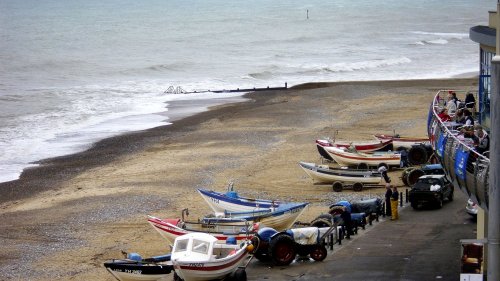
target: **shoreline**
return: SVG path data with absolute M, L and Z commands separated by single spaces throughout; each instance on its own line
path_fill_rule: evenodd
M 173 108 L 174 114 L 166 120 L 169 124 L 144 130 L 129 132 L 103 139 L 93 144 L 87 150 L 57 157 L 42 159 L 35 162 L 38 166 L 25 168 L 17 180 L 5 182 L 0 182 L 0 203 L 0 208 L 6 203 L 27 198 L 32 194 L 22 194 L 23 190 L 17 188 L 27 188 L 36 193 L 57 188 L 57 182 L 66 180 L 83 171 L 115 160 L 120 156 L 139 151 L 149 144 L 164 138 L 172 137 L 186 126 L 188 127 L 201 121 L 205 118 L 211 118 L 217 112 L 209 113 L 220 108 L 235 106 L 235 104 L 252 102 L 252 96 L 262 99 L 271 92 L 323 88 L 338 85 L 348 85 L 353 84 L 366 85 L 382 83 L 390 85 L 405 82 L 417 82 L 476 79 L 476 77 L 470 77 L 471 72 L 462 77 L 438 79 L 383 80 L 367 81 L 314 82 L 301 84 L 290 87 L 286 90 L 253 92 L 247 93 L 237 98 L 233 97 L 227 99 L 244 99 L 240 101 L 230 102 L 214 105 L 208 105 L 204 111 L 192 113 L 187 115 L 183 112 L 179 112 L 179 108 Z M 29 183 L 35 180 L 45 182 L 36 189 Z M 182 107 L 186 104 L 198 102 L 194 101 L 180 101 L 171 103 L 179 103 Z M 85 162 L 85 168 L 81 169 L 78 162 Z M 197 107 L 203 107 L 203 104 L 198 104 Z M 163 130 L 169 131 L 163 135 Z M 116 147 L 116 143 L 123 144 Z M 168 116 L 168 111 L 163 113 Z
M 120 257 L 120 251 L 139 252 L 144 256 L 161 254 L 168 250 L 166 243 L 147 223 L 145 218 L 148 214 L 164 218 L 178 216 L 183 208 L 189 207 L 192 220 L 210 211 L 196 191 L 197 186 L 221 191 L 230 179 L 235 182 L 236 191 L 249 196 L 311 203 L 299 220 L 308 222 L 332 202 L 384 195 L 384 188 L 373 188 L 357 193 L 347 190 L 340 193 L 332 193 L 330 185 L 314 184 L 297 166 L 298 161 L 318 162 L 319 158 L 313 140 L 339 130 L 341 139 L 370 139 L 372 134 L 396 131 L 404 135 L 415 136 L 425 134 L 428 106 L 438 89 L 458 87 L 477 88 L 477 79 L 450 79 L 445 80 L 423 80 L 317 83 L 303 84 L 284 91 L 270 91 L 246 94 L 248 101 L 217 106 L 199 114 L 180 119 L 172 124 L 102 140 L 85 152 L 44 161 L 42 167 L 30 169 L 22 175 L 20 181 L 0 185 L 0 193 L 8 195 L 1 198 L 0 218 L 3 235 L 0 239 L 4 250 L 0 255 L 0 277 L 5 278 L 40 280 L 61 279 L 88 280 L 113 280 L 101 265 L 105 260 Z M 398 183 L 398 171 L 392 171 L 390 176 Z

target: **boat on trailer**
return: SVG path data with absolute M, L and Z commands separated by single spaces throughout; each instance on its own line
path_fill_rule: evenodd
M 380 184 L 382 178 L 380 173 L 375 170 L 362 170 L 354 169 L 336 168 L 332 168 L 326 165 L 318 165 L 314 163 L 299 162 L 300 167 L 305 171 L 308 176 L 312 178 L 314 182 L 329 183 L 333 183 L 337 181 L 351 183 L 355 183 L 357 182 L 365 184 Z
M 391 139 L 386 140 L 364 141 L 357 141 L 353 142 L 339 141 L 328 139 L 317 139 L 316 144 L 319 154 L 324 158 L 331 161 L 335 160 L 325 151 L 325 147 L 334 147 L 347 149 L 353 147 L 356 151 L 361 152 L 371 152 L 381 150 L 388 147 L 393 143 Z
M 174 268 L 172 263 L 170 262 L 171 258 L 171 254 L 144 259 L 136 253 L 129 253 L 125 259 L 115 259 L 105 262 L 104 265 L 107 271 L 111 273 L 117 280 L 124 281 L 154 281 L 162 279 L 171 274 Z
M 206 189 L 198 189 L 198 192 L 211 208 L 214 212 L 218 213 L 226 211 L 238 212 L 241 211 L 253 211 L 257 210 L 275 208 L 280 206 L 281 202 L 278 200 L 274 200 L 260 199 L 240 196 L 238 193 L 233 190 L 233 185 L 231 182 L 226 193 L 223 193 Z
M 239 224 L 243 225 L 243 222 L 257 223 L 280 230 L 291 228 L 297 219 L 303 212 L 309 203 L 282 203 L 276 208 L 263 209 L 252 211 L 233 212 L 227 211 L 220 213 L 216 213 L 214 217 L 204 217 L 201 221 L 208 224 L 224 225 L 225 224 Z
M 148 223 L 163 237 L 171 244 L 173 244 L 176 238 L 191 233 L 209 233 L 217 239 L 219 243 L 225 243 L 229 237 L 234 237 L 239 242 L 244 241 L 258 229 L 258 224 L 254 225 L 249 225 L 243 226 L 239 224 L 237 225 L 223 224 L 213 224 L 198 222 L 186 222 L 179 219 L 162 219 L 152 216 L 148 216 Z
M 229 243 L 222 244 L 218 243 L 218 239 L 211 235 L 204 233 L 192 233 L 176 238 L 172 251 L 172 255 L 171 260 L 173 264 L 175 272 L 179 278 L 185 281 L 212 280 L 223 279 L 229 276 L 231 280 L 245 281 L 246 277 L 245 266 L 242 266 L 245 261 L 248 261 L 250 254 L 253 250 L 253 246 L 249 239 L 243 243 L 237 243 L 235 239 L 228 240 Z
M 349 152 L 342 149 L 337 148 L 333 147 L 325 147 L 325 151 L 339 164 L 342 166 L 356 166 L 361 169 L 365 169 L 369 167 L 378 167 L 383 165 L 387 167 L 400 165 L 401 157 L 400 153 L 390 152 L 378 152 L 371 154 L 356 152 Z
M 404 149 L 408 150 L 408 149 L 412 148 L 413 145 L 422 144 L 426 144 L 426 145 L 430 144 L 430 141 L 428 137 L 402 137 L 398 135 L 393 135 L 375 134 L 374 136 L 377 140 L 381 141 L 385 141 L 392 140 L 394 150 L 398 151 L 399 150 Z

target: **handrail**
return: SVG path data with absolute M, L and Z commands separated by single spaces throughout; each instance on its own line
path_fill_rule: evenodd
M 476 203 L 484 209 L 488 210 L 488 201 L 489 196 L 488 191 L 489 185 L 488 178 L 490 161 L 488 157 L 479 153 L 471 146 L 457 137 L 457 133 L 448 127 L 441 119 L 438 114 L 436 109 L 444 106 L 443 100 L 440 95 L 451 90 L 440 90 L 436 94 L 430 107 L 427 125 L 428 133 L 433 148 L 447 175 L 454 185 L 462 190 Z M 465 91 L 453 90 L 456 93 L 470 93 Z
M 476 156 L 480 157 L 489 162 L 489 158 L 488 158 L 483 155 L 478 153 L 473 149 L 471 148 L 465 143 L 459 139 L 455 137 L 455 136 L 451 131 L 438 116 L 436 110 L 437 107 L 439 107 L 440 93 L 444 92 L 447 93 L 452 90 L 440 90 L 439 90 L 437 94 L 434 99 L 432 109 L 434 115 L 440 124 L 442 128 L 444 128 L 448 136 L 452 136 L 463 146 L 469 148 L 471 152 L 472 152 L 477 155 Z M 456 94 L 457 93 L 461 92 L 468 93 L 472 91 L 453 90 Z M 436 104 L 436 99 L 438 102 L 438 104 Z

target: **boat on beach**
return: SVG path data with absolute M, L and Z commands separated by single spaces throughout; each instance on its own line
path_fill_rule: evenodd
M 420 144 L 430 144 L 430 141 L 428 137 L 402 137 L 398 135 L 393 135 L 375 134 L 374 136 L 377 140 L 381 141 L 385 141 L 392 140 L 393 146 L 396 151 L 400 150 L 404 148 L 408 150 L 408 149 L 412 148 L 413 145 Z
M 144 259 L 135 253 L 128 254 L 126 259 L 114 259 L 103 264 L 107 271 L 111 273 L 117 280 L 124 281 L 154 281 L 162 279 L 171 274 L 174 268 L 172 263 L 170 262 L 171 258 L 171 254 Z
M 400 166 L 401 156 L 399 153 L 391 152 L 378 152 L 371 154 L 356 152 L 350 152 L 334 147 L 325 147 L 325 151 L 339 164 L 342 166 L 355 166 L 361 169 L 365 169 L 369 167 L 378 167 L 383 165 L 388 167 L 391 166 Z
M 239 224 L 243 225 L 243 222 L 258 223 L 262 225 L 280 230 L 291 228 L 295 222 L 305 209 L 305 207 L 310 203 L 283 203 L 275 208 L 263 209 L 252 211 L 234 212 L 226 211 L 223 213 L 218 214 L 214 217 L 204 217 L 201 221 L 208 224 L 215 224 L 219 225 L 230 224 Z
M 307 175 L 313 179 L 313 181 L 323 183 L 332 183 L 338 181 L 340 182 L 355 183 L 357 182 L 365 184 L 379 184 L 382 178 L 380 173 L 375 170 L 358 170 L 339 168 L 332 168 L 326 165 L 318 165 L 314 163 L 299 162 L 299 166 L 305 171 Z
M 218 192 L 206 189 L 198 189 L 199 193 L 215 213 L 221 213 L 227 211 L 235 212 L 244 211 L 249 211 L 264 210 L 279 207 L 281 203 L 277 200 L 271 200 L 252 198 L 240 196 L 238 193 L 233 190 L 233 184 L 231 183 L 228 187 L 228 191 L 225 193 Z
M 248 259 L 250 254 L 253 250 L 253 246 L 249 240 L 243 243 L 238 243 L 233 239 L 226 241 L 230 243 L 222 244 L 218 243 L 218 239 L 211 235 L 204 233 L 192 233 L 176 238 L 173 247 L 171 260 L 173 264 L 175 272 L 179 278 L 186 281 L 213 280 L 223 279 L 229 276 L 231 280 L 235 280 L 242 281 L 247 279 L 246 276 L 245 267 L 241 265 Z
M 353 147 L 356 151 L 361 152 L 371 152 L 380 150 L 385 148 L 392 144 L 392 139 L 382 141 L 380 140 L 376 141 L 356 142 L 342 142 L 336 141 L 329 139 L 318 139 L 315 141 L 319 153 L 322 157 L 333 162 L 334 160 L 325 150 L 326 147 L 348 148 Z
M 230 236 L 235 237 L 240 241 L 246 239 L 247 236 L 257 230 L 260 225 L 268 226 L 281 230 L 287 229 L 293 226 L 293 225 L 309 203 L 286 203 L 277 208 L 273 208 L 264 210 L 240 212 L 225 212 L 218 216 L 206 217 L 196 222 L 188 221 L 184 219 L 184 215 L 188 214 L 188 210 L 184 209 L 182 215 L 182 219 L 162 219 L 152 216 L 148 216 L 148 222 L 165 238 L 171 243 L 178 237 L 189 233 L 198 232 L 203 232 L 211 234 L 223 243 Z
M 236 225 L 226 224 L 213 224 L 198 222 L 186 222 L 179 219 L 162 219 L 152 216 L 148 216 L 148 223 L 163 237 L 171 244 L 173 244 L 176 238 L 191 233 L 208 233 L 216 238 L 219 243 L 225 243 L 229 237 L 234 237 L 239 242 L 244 241 L 258 229 L 258 225 L 247 225 L 243 226 L 240 224 Z

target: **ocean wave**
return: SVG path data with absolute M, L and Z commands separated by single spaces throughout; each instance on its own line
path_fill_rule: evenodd
M 445 39 L 443 39 L 439 38 L 441 39 L 430 40 L 426 40 L 415 42 L 414 45 L 444 45 L 449 43 L 449 41 Z
M 410 63 L 411 59 L 404 57 L 397 57 L 399 58 L 383 59 L 379 59 L 355 62 L 346 62 L 330 64 L 331 65 L 308 63 L 310 64 L 291 64 L 280 67 L 272 66 L 273 69 L 268 68 L 261 72 L 256 72 L 248 74 L 248 77 L 260 80 L 268 80 L 275 79 L 278 77 L 303 76 L 327 75 L 333 73 L 341 73 L 361 71 L 385 67 Z
M 450 38 L 461 39 L 467 39 L 469 38 L 469 34 L 467 33 L 452 33 L 434 32 L 415 31 L 411 32 L 411 33 L 415 34 L 424 35 L 430 35 L 434 36 Z

